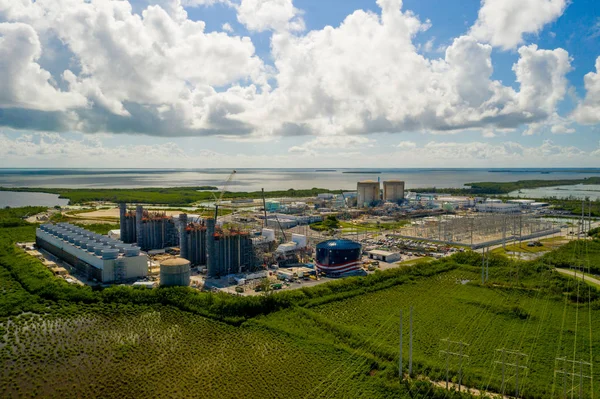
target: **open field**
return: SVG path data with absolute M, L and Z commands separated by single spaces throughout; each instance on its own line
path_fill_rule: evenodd
M 409 266 L 416 265 L 422 263 L 426 263 L 434 260 L 434 258 L 432 257 L 420 257 L 418 258 L 417 258 L 400 262 L 397 262 L 398 265 L 403 266 Z
M 600 264 L 600 241 L 573 241 L 531 262 L 515 261 L 491 253 L 489 283 L 481 285 L 481 255 L 469 251 L 429 262 L 377 272 L 368 276 L 342 279 L 312 287 L 252 297 L 241 297 L 197 291 L 185 288 L 138 289 L 117 286 L 102 291 L 71 285 L 54 277 L 42 264 L 14 247 L 16 241 L 32 241 L 35 225 L 23 225 L 0 230 L 0 397 L 23 396 L 133 398 L 160 397 L 253 398 L 460 398 L 459 393 L 447 392 L 427 380 L 444 381 L 446 360 L 439 350 L 460 351 L 460 345 L 447 347 L 440 339 L 464 342 L 463 353 L 469 356 L 462 367 L 464 385 L 484 391 L 501 391 L 501 347 L 528 355 L 519 360 L 528 368 L 519 375 L 521 398 L 558 398 L 562 390 L 562 379 L 555 384 L 554 371 L 560 368 L 557 357 L 600 363 L 600 292 L 554 270 L 554 265 Z M 404 310 L 404 372 L 407 367 L 409 308 L 414 307 L 413 379 L 401 383 L 398 378 L 399 310 Z M 459 360 L 455 356 L 448 360 L 451 379 L 458 384 Z M 507 393 L 514 392 L 515 370 L 507 367 Z M 585 379 L 582 397 L 591 398 L 592 387 Z M 567 391 L 578 390 L 578 379 L 568 380 Z M 14 217 L 0 209 L 0 221 Z M 600 395 L 600 384 L 593 385 L 594 397 Z

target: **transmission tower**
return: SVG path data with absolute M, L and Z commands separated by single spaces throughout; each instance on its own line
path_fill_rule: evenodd
M 563 398 L 568 399 L 567 380 L 567 376 L 571 376 L 574 382 L 575 377 L 579 377 L 578 394 L 578 398 L 582 399 L 584 383 L 583 384 L 584 379 L 592 379 L 592 376 L 588 375 L 584 375 L 584 366 L 591 368 L 592 367 L 592 363 L 581 360 L 570 360 L 565 357 L 560 358 L 556 358 L 556 362 L 561 362 L 562 365 L 560 370 L 555 370 L 555 374 L 562 374 L 563 376 L 562 387 L 563 385 Z M 567 371 L 567 364 L 572 364 L 572 372 Z M 571 398 L 573 398 L 575 392 L 575 388 L 571 388 Z M 575 373 L 575 365 L 579 365 L 579 371 Z
M 502 383 L 501 388 L 502 394 L 504 397 L 506 377 L 506 366 L 515 367 L 515 397 L 519 397 L 519 369 L 527 369 L 527 366 L 520 365 L 520 361 L 522 357 L 527 357 L 527 354 L 521 352 L 509 350 L 502 348 L 501 349 L 497 349 L 497 351 L 502 353 L 502 361 L 494 361 L 498 364 L 502 364 Z M 507 363 L 507 355 L 515 359 L 515 363 Z
M 462 352 L 464 352 L 464 346 L 470 346 L 462 341 L 452 341 L 447 338 L 441 340 L 441 342 L 446 342 L 447 346 L 446 350 L 440 350 L 440 353 L 446 355 L 446 389 L 448 389 L 449 381 L 449 362 L 450 356 L 455 356 L 459 357 L 460 361 L 459 372 L 459 378 L 458 382 L 459 386 L 459 392 L 461 391 L 462 377 L 462 372 L 463 360 L 470 357 Z M 450 351 L 450 345 L 455 346 L 459 345 L 459 352 Z

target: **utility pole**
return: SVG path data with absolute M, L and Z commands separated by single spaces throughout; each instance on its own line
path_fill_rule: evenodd
M 486 258 L 486 282 L 489 281 L 489 257 L 490 259 L 489 252 L 490 249 L 491 248 L 487 247 L 487 251 L 488 255 Z
M 482 250 L 482 263 L 481 280 L 481 284 L 483 285 L 485 281 L 484 282 L 484 277 L 485 259 L 485 247 L 483 247 Z
M 574 378 L 578 376 L 579 380 L 578 399 L 582 399 L 583 391 L 583 378 L 592 380 L 592 376 L 584 375 L 583 372 L 583 365 L 587 366 L 591 369 L 592 363 L 581 360 L 569 360 L 565 357 L 562 358 L 556 358 L 556 360 L 562 362 L 561 370 L 555 370 L 555 374 L 563 374 L 563 395 L 565 399 L 567 398 L 567 376 L 570 376 Z M 566 366 L 567 362 L 573 364 L 573 372 L 566 371 L 567 367 Z M 576 363 L 579 365 L 579 372 L 574 372 Z M 571 392 L 571 396 L 573 399 L 574 390 Z
M 412 375 L 412 365 L 413 345 L 413 308 L 411 305 L 410 310 L 410 320 L 409 341 L 409 375 Z
M 441 353 L 446 355 L 446 389 L 448 389 L 449 381 L 449 360 L 450 356 L 457 356 L 460 358 L 459 377 L 459 392 L 461 391 L 462 375 L 462 366 L 464 358 L 469 358 L 468 355 L 463 354 L 463 350 L 465 346 L 470 346 L 462 341 L 452 341 L 447 338 L 444 339 L 441 339 L 441 342 L 446 342 L 447 346 L 446 350 L 440 350 L 440 354 Z M 459 352 L 450 351 L 450 345 L 459 345 L 460 347 Z
M 399 358 L 399 375 L 401 382 L 403 379 L 402 365 L 403 359 L 403 312 L 404 311 L 400 310 L 400 337 Z
M 508 350 L 504 348 L 500 349 L 497 349 L 497 351 L 502 352 L 502 361 L 494 361 L 498 364 L 502 364 L 502 394 L 504 397 L 505 387 L 505 370 L 506 366 L 515 367 L 515 397 L 518 398 L 519 394 L 519 369 L 527 369 L 528 367 L 519 364 L 521 359 L 521 358 L 529 356 L 526 354 L 521 352 Z M 507 355 L 511 356 L 515 359 L 515 363 L 507 363 Z

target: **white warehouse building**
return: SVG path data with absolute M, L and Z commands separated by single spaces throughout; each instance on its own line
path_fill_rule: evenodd
M 140 248 L 90 231 L 67 223 L 60 223 L 56 225 L 50 224 L 41 225 L 36 231 L 36 245 L 40 248 L 68 263 L 86 275 L 89 280 L 94 280 L 105 283 L 129 280 L 145 277 L 148 273 L 148 258 L 146 254 L 140 252 Z

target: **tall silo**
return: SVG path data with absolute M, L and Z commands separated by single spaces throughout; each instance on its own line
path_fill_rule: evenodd
M 389 180 L 383 182 L 383 188 L 384 192 L 383 197 L 384 201 L 399 202 L 403 200 L 404 198 L 405 182 L 398 180 Z
M 180 256 L 185 259 L 190 259 L 188 251 L 188 235 L 186 231 L 187 225 L 187 214 L 179 214 L 179 224 L 180 232 L 179 230 L 180 239 L 179 237 L 180 252 Z
M 173 258 L 160 262 L 160 286 L 189 286 L 190 282 L 190 263 L 188 260 L 181 258 Z
M 380 185 L 378 181 L 367 180 L 365 181 L 361 181 L 357 183 L 357 207 L 362 208 L 371 206 L 375 203 L 380 201 Z

